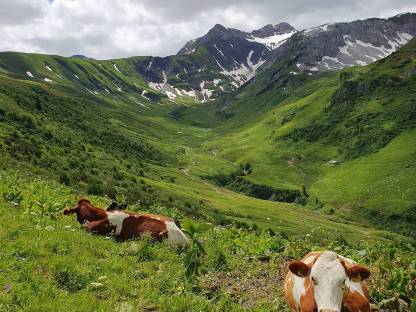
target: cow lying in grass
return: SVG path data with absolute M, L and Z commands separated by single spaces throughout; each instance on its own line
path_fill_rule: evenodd
M 314 252 L 310 253 L 300 261 L 294 261 L 289 264 L 289 272 L 286 277 L 285 284 L 285 296 L 292 312 L 337 312 L 341 311 L 358 312 L 371 312 L 368 290 L 363 280 L 367 279 L 370 275 L 370 271 L 366 267 L 359 265 L 352 260 L 341 256 L 331 251 L 324 252 Z
M 113 234 L 119 239 L 123 240 L 135 238 L 148 234 L 153 238 L 157 240 L 165 239 L 170 243 L 184 246 L 188 244 L 188 240 L 184 234 L 175 223 L 173 219 L 159 215 L 135 213 L 117 210 L 106 211 L 96 207 L 87 199 L 81 199 L 75 207 L 63 210 L 65 215 L 76 213 L 77 217 L 77 221 L 85 227 L 87 231 L 103 235 L 108 235 Z

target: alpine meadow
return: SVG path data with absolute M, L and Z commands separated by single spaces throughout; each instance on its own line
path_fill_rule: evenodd
M 365 311 L 351 306 L 345 294 L 342 309 L 322 307 L 315 294 L 315 309 L 293 308 L 286 293 L 296 291 L 284 286 L 286 275 L 294 262 L 311 252 L 332 251 L 368 268 L 371 275 L 366 281 L 370 311 L 416 311 L 416 38 L 416 13 L 404 13 L 387 18 L 372 18 L 324 24 L 299 30 L 285 21 L 250 31 L 240 30 L 213 23 L 207 34 L 184 44 L 177 54 L 162 57 L 142 56 L 108 59 L 81 55 L 65 56 L 24 52 L 0 52 L 0 311 L 300 311 L 304 312 L 337 311 Z M 170 224 L 157 238 L 150 230 L 133 238 L 119 239 L 124 223 L 113 222 L 111 213 L 128 215 L 134 219 L 146 216 L 157 222 L 164 218 L 186 237 L 186 247 L 172 244 Z M 88 230 L 95 220 L 81 221 L 79 216 L 64 215 L 64 210 L 75 206 L 84 197 L 94 206 L 104 209 L 110 204 L 117 205 L 116 213 L 107 208 L 108 231 Z M 62 0 L 54 0 L 46 4 L 52 7 Z M 294 278 L 308 280 L 307 273 Z M 315 291 L 320 291 L 313 275 Z

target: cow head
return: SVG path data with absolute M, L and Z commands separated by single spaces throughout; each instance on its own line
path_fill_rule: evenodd
M 347 267 L 343 260 L 339 258 L 337 254 L 333 252 L 324 252 L 318 256 L 310 263 L 305 263 L 301 261 L 294 261 L 288 266 L 291 272 L 304 280 L 305 289 L 310 289 L 309 294 L 314 298 L 308 298 L 314 302 L 317 312 L 337 312 L 341 311 L 342 304 L 344 293 L 348 291 L 347 284 L 349 281 L 360 282 L 370 276 L 369 270 L 363 266 L 357 265 Z
M 86 221 L 90 221 L 99 220 L 107 217 L 107 213 L 101 209 L 98 208 L 93 206 L 91 202 L 87 199 L 80 199 L 75 207 L 66 209 L 64 210 L 64 214 L 67 215 L 75 213 L 77 214 L 77 221 L 83 225 Z
M 77 205 L 71 208 L 68 208 L 64 210 L 64 215 L 70 215 L 68 214 L 78 213 L 81 207 L 86 206 L 91 206 L 91 202 L 87 199 L 80 199 L 77 204 Z

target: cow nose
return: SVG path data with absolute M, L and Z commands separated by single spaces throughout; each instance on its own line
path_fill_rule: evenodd
M 339 310 L 327 309 L 323 309 L 319 310 L 319 312 L 339 312 Z

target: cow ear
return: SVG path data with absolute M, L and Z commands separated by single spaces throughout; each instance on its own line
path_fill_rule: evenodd
M 304 277 L 308 276 L 310 272 L 310 268 L 304 263 L 300 261 L 294 261 L 289 264 L 289 270 L 294 274 L 300 277 Z
M 371 274 L 369 270 L 365 267 L 361 265 L 354 265 L 348 269 L 348 275 L 353 281 L 358 282 L 362 281 L 370 277 Z

